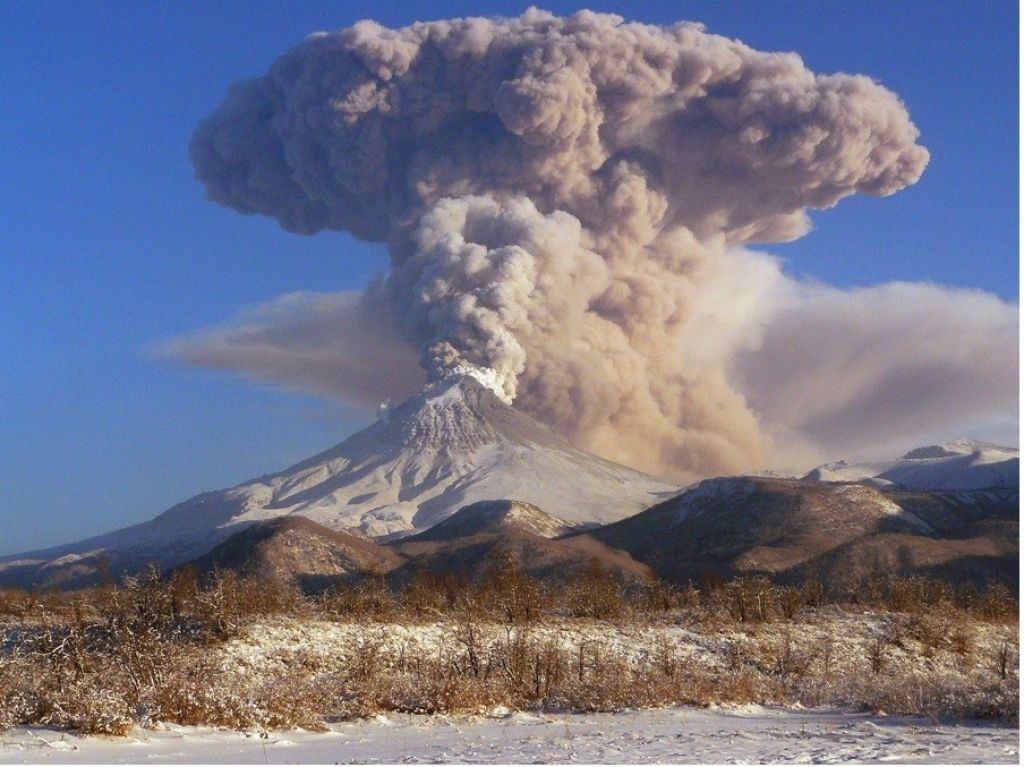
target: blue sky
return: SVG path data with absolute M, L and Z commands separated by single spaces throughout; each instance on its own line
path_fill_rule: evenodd
M 314 30 L 341 27 L 368 16 L 389 25 L 453 15 L 519 14 L 526 4 L 449 2 L 291 3 L 99 3 L 12 2 L 0 4 L 2 87 L 0 94 L 0 461 L 0 553 L 65 542 L 148 518 L 178 500 L 282 467 L 339 441 L 369 418 L 336 402 L 268 389 L 221 375 L 184 369 L 150 352 L 163 339 L 227 320 L 241 308 L 293 290 L 358 288 L 385 265 L 383 250 L 335 233 L 309 238 L 286 234 L 269 220 L 241 216 L 205 201 L 187 158 L 187 142 L 197 121 L 218 105 L 230 81 L 262 73 L 276 56 Z M 845 287 L 913 279 L 984 289 L 1011 301 L 1018 300 L 1018 120 L 1017 5 L 1012 2 L 715 2 L 543 3 L 561 14 L 585 6 L 655 23 L 689 18 L 760 49 L 798 51 L 815 72 L 864 72 L 902 96 L 933 158 L 920 183 L 890 199 L 854 198 L 814 217 L 816 230 L 798 242 L 769 249 L 788 260 L 788 271 Z

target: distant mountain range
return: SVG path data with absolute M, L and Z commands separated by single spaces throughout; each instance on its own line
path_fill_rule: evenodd
M 869 572 L 899 572 L 1017 583 L 1019 451 L 966 439 L 913 450 L 899 460 L 872 464 L 827 463 L 800 479 L 737 477 L 706 480 L 686 490 L 583 452 L 544 426 L 507 405 L 470 376 L 435 383 L 334 448 L 279 473 L 189 499 L 145 523 L 61 547 L 0 558 L 0 584 L 75 587 L 95 582 L 107 564 L 114 573 L 137 571 L 151 560 L 167 570 L 189 562 L 199 569 L 228 568 L 276 578 L 293 578 L 308 587 L 379 573 L 399 582 L 415 571 L 457 572 L 473 578 L 498 546 L 517 557 L 527 571 L 541 578 L 568 579 L 594 559 L 627 581 L 658 575 L 674 581 L 757 573 L 788 581 L 817 576 L 839 585 Z
M 810 480 L 834 482 L 865 482 L 881 487 L 927 490 L 968 490 L 992 487 L 1019 487 L 1019 449 L 966 439 L 958 439 L 942 445 L 933 445 L 912 450 L 899 459 L 885 462 L 849 464 L 843 461 L 821 465 L 803 477 Z
M 851 585 L 868 573 L 934 576 L 956 581 L 996 579 L 1015 584 L 1017 575 L 1019 492 L 1014 486 L 980 491 L 910 491 L 875 488 L 869 484 L 823 482 L 789 479 L 742 477 L 707 480 L 682 494 L 627 519 L 588 533 L 611 548 L 625 551 L 671 582 L 695 581 L 708 576 L 767 575 L 779 581 L 797 582 L 814 577 L 832 586 Z
M 724 579 L 744 575 L 762 575 L 787 584 L 815 578 L 835 592 L 850 589 L 869 574 L 918 575 L 980 585 L 991 578 L 1016 587 L 1018 560 L 1018 494 L 1016 488 L 948 492 L 887 490 L 856 483 L 822 483 L 791 479 L 743 477 L 710 480 L 638 514 L 605 526 L 581 530 L 529 504 L 513 501 L 488 501 L 469 505 L 425 532 L 383 544 L 338 533 L 296 516 L 259 523 L 238 534 L 192 564 L 202 573 L 217 567 L 292 580 L 304 588 L 315 588 L 379 574 L 398 586 L 419 573 L 470 579 L 480 578 L 499 556 L 513 556 L 523 571 L 544 581 L 572 582 L 595 561 L 625 584 L 638 583 L 655 576 L 677 583 Z

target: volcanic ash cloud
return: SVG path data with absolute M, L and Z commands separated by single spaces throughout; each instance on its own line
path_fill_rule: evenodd
M 728 364 L 736 339 L 713 323 L 701 326 L 711 295 L 731 302 L 750 280 L 733 251 L 743 243 L 791 240 L 807 232 L 807 208 L 827 208 L 854 192 L 886 196 L 918 180 L 929 157 L 897 96 L 864 76 L 812 74 L 797 55 L 760 52 L 687 23 L 664 27 L 627 23 L 617 16 L 581 12 L 565 19 L 532 9 L 518 19 L 456 19 L 389 29 L 371 22 L 312 36 L 276 61 L 265 76 L 235 84 L 222 105 L 198 127 L 190 150 L 195 168 L 211 199 L 242 212 L 274 216 L 289 231 L 345 230 L 363 239 L 388 243 L 392 268 L 377 300 L 359 303 L 385 313 L 432 378 L 467 369 L 486 371 L 499 395 L 558 428 L 586 448 L 647 471 L 685 477 L 740 471 L 762 462 L 768 444 L 745 398 L 731 385 Z

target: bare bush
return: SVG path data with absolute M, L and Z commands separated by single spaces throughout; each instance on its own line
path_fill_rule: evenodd
M 955 591 L 918 579 L 875 579 L 857 593 L 858 606 L 877 598 L 874 613 L 826 606 L 820 583 L 781 588 L 760 577 L 679 589 L 655 582 L 626 589 L 597 562 L 554 594 L 522 572 L 516 559 L 498 549 L 479 583 L 418 573 L 396 593 L 383 578 L 372 578 L 308 599 L 292 586 L 218 571 L 201 578 L 187 569 L 164 577 L 155 569 L 89 590 L 65 594 L 6 590 L 0 594 L 0 726 L 39 724 L 115 735 L 159 721 L 238 727 L 318 727 L 325 721 L 391 710 L 424 713 L 476 712 L 498 704 L 511 708 L 590 711 L 673 704 L 758 703 L 835 705 L 937 716 L 981 716 L 1015 720 L 1018 700 L 1017 634 L 1010 617 L 1017 601 L 1003 587 Z M 271 620 L 330 626 L 348 636 L 342 659 L 312 654 L 254 670 L 238 670 L 230 648 L 260 635 Z M 409 629 L 438 632 L 430 649 L 395 637 Z M 678 638 L 697 632 L 706 639 L 700 659 L 681 648 Z
M 565 590 L 565 612 L 572 617 L 606 620 L 614 620 L 623 617 L 627 611 L 627 606 L 622 588 L 615 578 L 597 559 L 590 561 L 584 572 Z
M 375 621 L 389 620 L 399 613 L 399 604 L 395 595 L 381 576 L 370 576 L 354 584 L 341 585 L 322 595 L 319 604 L 320 610 L 334 619 L 353 619 Z
M 540 583 L 522 572 L 518 560 L 510 553 L 501 549 L 492 552 L 480 589 L 479 602 L 484 605 L 501 620 L 508 624 L 533 623 L 539 620 L 545 604 L 545 599 Z

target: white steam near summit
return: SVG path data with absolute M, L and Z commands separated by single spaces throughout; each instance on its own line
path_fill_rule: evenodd
M 288 230 L 308 234 L 333 228 L 389 245 L 392 271 L 360 299 L 297 298 L 263 311 L 262 319 L 177 342 L 174 350 L 187 361 L 364 400 L 414 389 L 423 381 L 397 349 L 412 347 L 430 379 L 467 369 L 491 381 L 496 392 L 600 455 L 655 473 L 689 477 L 740 471 L 770 461 L 771 440 L 760 422 L 784 407 L 753 397 L 743 359 L 769 342 L 790 349 L 769 331 L 774 317 L 792 323 L 793 285 L 771 258 L 742 248 L 745 243 L 791 240 L 807 232 L 807 208 L 827 208 L 851 193 L 889 195 L 918 180 L 929 158 L 905 109 L 894 94 L 863 76 L 812 74 L 795 54 L 762 53 L 688 23 L 664 27 L 627 23 L 617 16 L 581 12 L 565 19 L 532 9 L 517 19 L 457 19 L 388 29 L 369 21 L 332 33 L 317 33 L 276 61 L 265 76 L 234 85 L 224 103 L 195 132 L 190 154 L 211 199 L 242 212 L 273 216 Z M 374 386 L 372 365 L 388 349 L 380 374 L 388 386 Z M 309 365 L 310 337 L 320 364 Z M 1017 308 L 999 304 L 1006 320 Z

